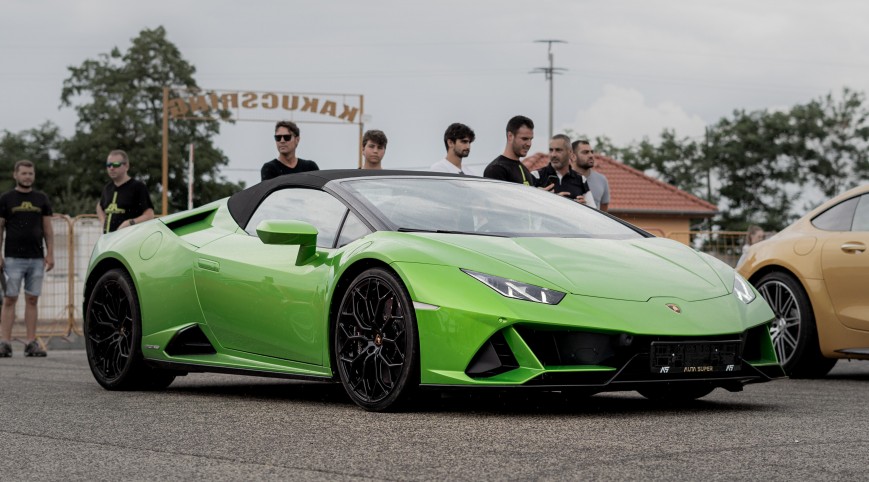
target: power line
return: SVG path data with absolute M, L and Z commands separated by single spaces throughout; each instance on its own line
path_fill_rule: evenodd
M 552 43 L 566 43 L 565 41 L 549 39 L 550 40 L 535 40 L 535 43 L 548 43 L 548 53 L 549 67 L 537 67 L 530 73 L 539 73 L 541 72 L 545 74 L 545 79 L 549 81 L 549 130 L 547 139 L 551 138 L 553 134 L 554 102 L 554 75 L 566 71 L 566 69 L 554 67 L 554 55 L 552 51 Z

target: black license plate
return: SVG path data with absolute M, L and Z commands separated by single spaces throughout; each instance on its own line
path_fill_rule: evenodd
M 741 341 L 722 341 L 718 342 L 652 342 L 650 354 L 651 368 L 651 373 L 664 374 L 735 372 L 741 369 L 740 347 L 741 349 Z

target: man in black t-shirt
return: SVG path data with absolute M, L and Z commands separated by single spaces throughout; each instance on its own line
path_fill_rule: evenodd
M 494 159 L 484 170 L 484 177 L 533 186 L 536 182 L 528 168 L 519 159 L 527 155 L 532 143 L 534 123 L 531 119 L 520 115 L 510 119 L 506 128 L 507 141 L 503 154 Z
M 96 206 L 96 211 L 101 223 L 103 233 L 112 232 L 155 218 L 153 205 L 147 187 L 140 181 L 131 178 L 128 173 L 129 167 L 129 158 L 124 150 L 114 150 L 109 153 L 106 163 L 107 172 L 111 180 L 104 186 L 101 197 Z
M 10 357 L 12 353 L 10 341 L 17 301 L 23 281 L 25 294 L 25 313 L 26 337 L 25 356 L 46 356 L 46 352 L 36 339 L 37 308 L 45 270 L 50 271 L 54 267 L 53 246 L 52 210 L 48 197 L 43 193 L 32 189 L 35 178 L 35 166 L 31 161 L 23 160 L 15 164 L 13 176 L 16 182 L 15 189 L 0 195 L 0 244 L 3 243 L 5 231 L 5 256 L 0 255 L 0 274 L 3 278 L 3 307 L 0 316 L 0 357 Z
M 277 158 L 267 162 L 261 167 L 261 181 L 271 179 L 282 175 L 296 173 L 319 170 L 318 165 L 313 161 L 301 159 L 296 157 L 296 150 L 300 140 L 300 130 L 295 123 L 288 121 L 280 121 L 276 123 L 274 137 L 277 149 L 279 154 Z

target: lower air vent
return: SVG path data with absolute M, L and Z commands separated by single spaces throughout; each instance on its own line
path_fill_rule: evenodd
M 199 326 L 194 324 L 178 331 L 168 344 L 165 351 L 169 356 L 192 355 L 207 355 L 216 354 L 216 351 Z
M 476 378 L 483 378 L 493 376 L 518 368 L 518 363 L 502 333 L 498 332 L 493 335 L 480 349 L 475 355 L 465 372 L 469 377 Z
M 616 354 L 616 350 L 621 346 L 629 346 L 632 342 L 632 338 L 628 335 L 608 334 L 577 331 L 549 330 L 535 329 L 528 326 L 520 326 L 516 329 L 544 366 L 591 365 L 606 365 Z

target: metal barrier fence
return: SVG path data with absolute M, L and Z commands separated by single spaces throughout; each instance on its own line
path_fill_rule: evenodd
M 83 291 L 87 266 L 93 247 L 101 234 L 99 222 L 95 215 L 81 215 L 74 218 L 64 215 L 55 215 L 53 219 L 55 267 L 52 271 L 46 273 L 38 306 L 39 321 L 37 327 L 37 336 L 42 340 L 53 337 L 68 337 L 73 334 L 81 335 Z M 648 230 L 658 236 L 683 241 L 687 239 L 689 246 L 712 255 L 734 267 L 741 253 L 746 233 L 741 231 L 690 231 L 665 233 L 658 229 Z M 16 321 L 13 327 L 13 338 L 24 341 L 25 327 L 23 320 L 24 308 L 24 297 L 20 295 L 16 308 Z
M 694 231 L 674 232 L 668 233 L 667 237 L 671 239 L 676 239 L 684 242 L 685 238 L 689 240 L 687 244 L 691 247 L 699 251 L 704 252 L 713 256 L 733 267 L 735 267 L 742 253 L 743 247 L 745 243 L 747 233 L 743 231 L 707 231 Z

